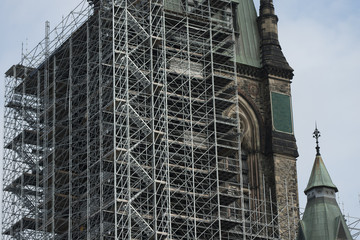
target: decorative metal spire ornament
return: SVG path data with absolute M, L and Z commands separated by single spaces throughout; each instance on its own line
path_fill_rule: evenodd
M 320 151 L 319 142 L 318 140 L 320 136 L 321 137 L 320 131 L 317 129 L 317 125 L 315 122 L 315 131 L 313 133 L 313 138 L 317 139 L 316 140 L 316 154 L 319 155 L 320 155 Z

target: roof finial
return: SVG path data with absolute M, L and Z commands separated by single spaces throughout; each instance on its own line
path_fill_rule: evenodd
M 315 123 L 315 131 L 313 132 L 313 136 L 316 140 L 316 149 L 317 155 L 320 155 L 320 151 L 319 142 L 318 140 L 320 136 L 321 137 L 320 131 L 317 129 L 317 123 Z

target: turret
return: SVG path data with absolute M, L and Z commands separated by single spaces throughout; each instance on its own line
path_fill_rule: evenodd
M 326 168 L 320 153 L 320 149 L 318 140 L 320 136 L 320 133 L 316 127 L 314 134 L 314 138 L 316 138 L 316 155 L 315 160 L 308 184 L 305 190 L 305 194 L 307 195 L 307 203 L 303 217 L 303 218 L 300 222 L 298 240 L 351 240 L 353 239 L 347 226 L 345 220 L 336 201 L 335 193 L 339 191 L 332 181 L 330 176 Z

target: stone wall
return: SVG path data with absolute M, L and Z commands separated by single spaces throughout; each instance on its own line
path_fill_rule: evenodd
M 298 187 L 297 180 L 296 159 L 285 155 L 274 154 L 274 169 L 276 192 L 276 196 L 278 211 L 279 233 L 282 239 L 291 240 L 296 239 L 297 228 L 298 226 L 299 217 L 298 206 L 299 208 L 298 199 Z
M 239 97 L 249 104 L 243 106 L 249 107 L 256 117 L 258 122 L 252 126 L 260 129 L 256 130 L 259 134 L 255 137 L 261 138 L 255 141 L 260 145 L 256 147 L 257 155 L 256 160 L 258 164 L 257 176 L 260 180 L 261 184 L 254 187 L 253 191 L 258 191 L 263 192 L 262 186 L 265 186 L 267 194 L 266 198 L 269 200 L 269 190 L 272 194 L 272 199 L 276 204 L 280 238 L 288 240 L 295 239 L 297 230 L 299 217 L 298 206 L 298 187 L 297 182 L 296 159 L 298 155 L 297 147 L 293 129 L 289 132 L 284 132 L 278 131 L 274 128 L 271 98 L 271 93 L 274 92 L 287 96 L 291 99 L 290 79 L 282 77 L 265 75 L 259 68 L 258 72 L 251 72 L 254 74 L 239 74 L 238 81 L 238 89 Z M 288 109 L 291 114 L 292 110 L 290 101 L 290 109 Z M 261 183 L 264 176 L 265 183 Z

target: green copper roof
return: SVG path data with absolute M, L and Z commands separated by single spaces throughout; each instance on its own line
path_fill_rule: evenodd
M 307 203 L 303 218 L 300 222 L 298 240 L 330 240 L 343 239 L 352 240 L 352 238 L 336 200 L 334 199 L 323 197 L 310 199 Z
M 315 159 L 315 160 L 311 174 L 307 187 L 306 186 L 305 193 L 306 193 L 310 190 L 315 187 L 325 187 L 334 188 L 336 192 L 338 191 L 337 187 L 334 185 L 327 170 L 323 161 L 321 155 L 317 155 Z
M 255 7 L 253 0 L 232 0 L 237 3 L 235 24 L 236 38 L 236 62 L 243 64 L 248 65 L 255 67 L 261 67 L 260 50 L 260 38 L 257 21 L 257 15 Z
M 316 126 L 313 136 L 316 140 L 316 149 L 317 153 L 307 188 L 305 189 L 305 193 L 307 196 L 308 201 L 304 213 L 303 218 L 300 222 L 297 240 L 353 240 L 347 225 L 335 198 L 335 191 L 338 191 L 336 187 L 333 183 L 321 157 L 320 152 L 319 141 L 320 133 Z
M 236 9 L 236 15 L 234 19 L 234 26 L 236 34 L 236 47 L 235 58 L 237 63 L 239 63 L 255 67 L 261 67 L 260 48 L 260 38 L 258 26 L 257 21 L 257 14 L 255 6 L 253 0 L 231 0 L 235 3 Z M 181 0 L 165 0 L 165 9 L 171 11 L 176 12 L 183 13 Z

